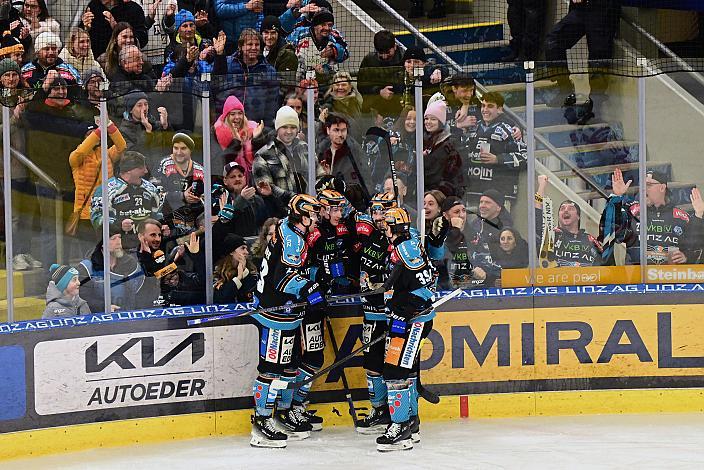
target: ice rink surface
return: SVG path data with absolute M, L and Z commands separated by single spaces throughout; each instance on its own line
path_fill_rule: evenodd
M 17 460 L 1 464 L 2 470 L 63 469 L 106 469 L 123 470 L 131 468 L 177 470 L 228 469 L 282 470 L 287 469 L 434 469 L 579 469 L 583 468 L 678 469 L 704 469 L 704 414 L 653 414 L 649 415 L 615 415 L 506 419 L 486 419 L 428 423 L 421 426 L 422 442 L 409 451 L 382 454 L 375 451 L 374 436 L 360 436 L 350 428 L 336 428 L 316 433 L 308 440 L 289 443 L 287 449 L 255 449 L 248 446 L 249 437 L 241 436 L 202 439 L 160 444 L 97 450 L 32 459 Z

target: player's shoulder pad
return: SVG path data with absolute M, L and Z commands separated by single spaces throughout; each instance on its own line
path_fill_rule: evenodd
M 640 213 L 640 203 L 636 202 L 631 205 L 630 204 L 629 210 L 632 216 L 638 216 Z
M 371 217 L 366 214 L 357 218 L 356 225 L 356 231 L 358 235 L 367 236 L 367 237 L 372 235 L 376 229 L 374 225 L 373 221 Z
M 419 240 L 412 238 L 404 241 L 395 247 L 394 253 L 395 253 L 399 261 L 403 263 L 408 268 L 414 270 L 424 267 L 425 263 L 422 251 L 420 247 Z
M 675 207 L 674 209 L 673 207 L 673 217 L 676 219 L 680 219 L 686 222 L 689 222 L 690 218 L 688 213 L 685 211 L 679 208 Z
M 305 262 L 305 241 L 302 236 L 297 233 L 286 224 L 282 224 L 281 228 L 282 242 L 282 261 L 289 266 L 299 267 Z
M 309 234 L 307 238 L 307 242 L 308 246 L 314 246 L 317 241 L 321 236 L 321 231 L 317 228 L 310 233 Z

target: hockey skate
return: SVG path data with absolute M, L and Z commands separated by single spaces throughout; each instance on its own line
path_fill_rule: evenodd
M 273 448 L 285 448 L 287 444 L 287 435 L 278 431 L 275 427 L 273 416 L 261 416 L 255 415 L 252 419 L 252 427 L 250 444 L 252 447 Z
M 300 408 L 292 408 L 287 410 L 282 410 L 276 411 L 274 420 L 277 429 L 285 434 L 291 440 L 303 440 L 310 437 L 310 432 L 312 429 L 312 425 L 308 423 L 300 411 Z
M 413 442 L 411 438 L 411 425 L 410 420 L 402 423 L 391 423 L 384 434 L 376 439 L 378 452 L 386 452 L 402 450 L 409 450 L 413 448 Z
M 413 416 L 410 418 L 411 428 L 411 439 L 414 444 L 419 443 L 421 439 L 420 436 L 420 420 L 419 416 Z
M 319 416 L 315 415 L 315 411 L 308 411 L 304 405 L 293 405 L 293 408 L 298 408 L 299 412 L 303 416 L 304 420 L 310 424 L 312 428 L 311 431 L 321 431 L 323 426 L 323 418 Z
M 383 433 L 391 423 L 390 413 L 387 405 L 385 404 L 378 407 L 373 407 L 369 415 L 357 423 L 356 427 L 356 431 L 363 435 L 378 434 Z

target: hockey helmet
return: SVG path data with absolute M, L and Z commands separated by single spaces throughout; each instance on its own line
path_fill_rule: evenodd
M 320 202 L 313 196 L 306 194 L 298 194 L 293 196 L 289 202 L 289 216 L 296 220 L 299 220 L 303 217 L 307 217 L 311 218 L 313 214 L 317 215 L 321 207 Z
M 411 223 L 410 217 L 406 209 L 398 207 L 394 207 L 386 211 L 385 217 L 385 221 L 391 230 L 392 234 L 403 234 L 409 232 Z
M 397 202 L 393 194 L 389 192 L 383 193 L 378 193 L 374 195 L 371 199 L 370 204 L 370 208 L 372 212 L 379 211 L 386 211 L 391 208 L 398 207 Z
M 348 202 L 344 195 L 337 191 L 332 189 L 325 189 L 318 193 L 318 199 L 320 203 L 323 207 L 342 207 L 347 206 Z

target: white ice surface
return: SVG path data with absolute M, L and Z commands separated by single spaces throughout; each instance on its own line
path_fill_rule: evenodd
M 538 469 L 613 468 L 633 470 L 648 469 L 704 469 L 704 414 L 654 414 L 505 419 L 487 419 L 422 424 L 422 442 L 409 451 L 381 454 L 375 450 L 374 436 L 360 436 L 350 428 L 337 428 L 315 433 L 306 441 L 289 443 L 287 449 L 255 449 L 248 446 L 249 437 L 242 436 L 202 439 L 160 444 L 97 450 L 32 459 L 17 460 L 1 464 L 2 470 L 65 469 L 162 469 L 169 470 L 238 469 L 269 470 L 326 468 L 332 470 L 373 468 L 382 470 L 409 469 Z

